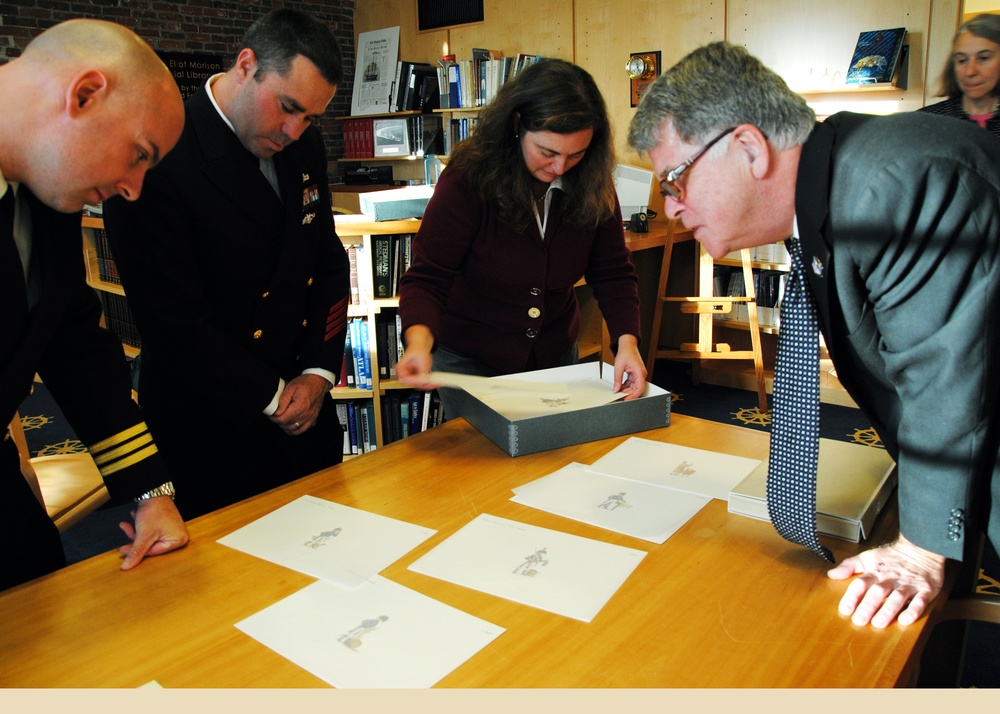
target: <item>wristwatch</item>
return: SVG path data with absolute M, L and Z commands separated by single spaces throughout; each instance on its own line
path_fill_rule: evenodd
M 175 489 L 172 482 L 168 481 L 160 486 L 137 496 L 134 499 L 135 502 L 146 500 L 161 496 L 169 496 L 173 501 L 175 494 Z

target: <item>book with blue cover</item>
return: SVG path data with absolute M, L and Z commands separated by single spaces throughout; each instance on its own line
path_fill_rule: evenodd
M 906 31 L 905 27 L 862 32 L 859 37 L 845 80 L 849 84 L 866 84 L 891 83 L 895 75 L 901 54 Z

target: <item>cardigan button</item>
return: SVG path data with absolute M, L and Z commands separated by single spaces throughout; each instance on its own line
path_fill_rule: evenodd
M 542 292 L 540 288 L 536 287 L 529 289 L 529 291 L 530 295 L 535 296 L 539 296 Z
M 533 307 L 528 310 L 529 317 L 533 318 L 537 318 L 541 315 L 541 311 L 537 307 Z
M 532 339 L 536 337 L 538 333 L 537 330 L 529 328 L 525 333 L 528 338 L 532 338 Z

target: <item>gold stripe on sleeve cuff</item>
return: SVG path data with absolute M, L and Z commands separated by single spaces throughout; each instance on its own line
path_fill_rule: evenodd
M 156 453 L 157 449 L 144 422 L 141 422 L 97 443 L 90 448 L 90 452 L 103 476 L 107 476 L 135 464 Z

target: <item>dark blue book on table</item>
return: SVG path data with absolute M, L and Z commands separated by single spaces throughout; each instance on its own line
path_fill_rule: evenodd
M 866 84 L 891 83 L 895 75 L 901 53 L 906 32 L 905 28 L 896 28 L 862 32 L 859 37 L 845 80 L 849 84 Z

